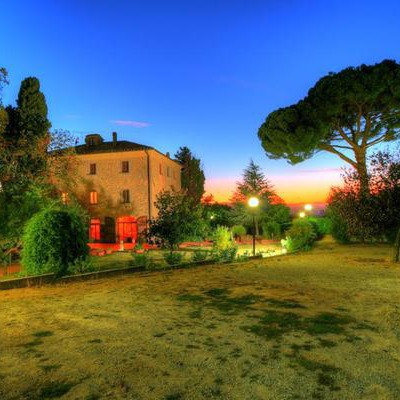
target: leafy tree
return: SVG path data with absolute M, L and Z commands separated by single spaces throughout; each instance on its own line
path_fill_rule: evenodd
M 4 191 L 7 185 L 17 186 L 19 192 L 24 187 L 28 186 L 32 181 L 42 177 L 43 173 L 46 169 L 47 153 L 47 148 L 50 141 L 49 129 L 51 125 L 47 117 L 47 107 L 44 95 L 40 90 L 40 84 L 38 79 L 30 77 L 23 80 L 19 90 L 16 108 L 10 106 L 6 107 L 7 117 L 7 124 L 1 135 L 0 139 L 2 147 L 0 155 L 0 181 Z
M 202 237 L 205 230 L 205 224 L 201 216 L 202 212 L 200 205 L 194 205 L 192 199 L 187 197 L 184 192 L 168 191 L 161 191 L 157 197 L 155 205 L 158 210 L 158 217 L 150 222 L 149 233 L 150 238 L 155 238 L 159 240 L 163 246 L 167 247 L 171 252 L 179 246 L 184 241 L 194 237 Z
M 34 214 L 57 203 L 59 196 L 54 186 L 56 177 L 59 182 L 62 176 L 66 178 L 66 174 L 70 169 L 67 164 L 72 160 L 61 155 L 59 150 L 71 143 L 71 136 L 66 131 L 57 131 L 49 133 L 50 124 L 47 118 L 47 108 L 44 96 L 40 89 L 39 81 L 35 78 L 27 78 L 21 84 L 16 108 L 9 106 L 3 109 L 0 104 L 0 245 L 3 251 L 12 248 L 19 248 L 24 225 Z M 2 109 L 6 115 L 4 127 L 1 121 Z M 0 85 L 5 82 L 0 71 Z
M 373 154 L 370 158 L 368 173 L 368 177 L 370 184 L 370 193 L 363 195 L 357 175 L 354 171 L 347 171 L 344 176 L 344 183 L 343 187 L 332 189 L 329 201 L 328 214 L 332 221 L 332 234 L 340 240 L 347 240 L 354 239 L 362 241 L 380 240 L 395 241 L 396 235 L 400 226 L 400 156 L 381 151 Z
M 378 143 L 392 141 L 400 138 L 400 64 L 390 60 L 385 60 L 378 64 L 347 68 L 338 73 L 331 73 L 319 80 L 304 99 L 293 105 L 271 112 L 259 129 L 258 135 L 268 156 L 275 159 L 284 158 L 294 165 L 313 156 L 316 152 L 325 151 L 335 154 L 356 170 L 363 194 L 368 192 L 367 151 Z
M 193 155 L 190 149 L 186 147 L 180 147 L 178 151 L 175 155 L 176 160 L 182 164 L 181 181 L 182 189 L 185 189 L 188 197 L 189 197 L 193 200 L 194 204 L 200 204 L 201 199 L 204 193 L 204 189 L 205 177 L 204 173 L 201 167 L 201 161 Z

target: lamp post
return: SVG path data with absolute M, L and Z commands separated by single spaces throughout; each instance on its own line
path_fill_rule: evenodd
M 256 197 L 250 197 L 248 201 L 248 205 L 253 209 L 255 210 L 256 206 L 257 208 L 259 204 L 259 199 Z M 255 211 L 253 211 L 253 256 L 255 256 L 255 230 L 256 226 L 255 221 Z

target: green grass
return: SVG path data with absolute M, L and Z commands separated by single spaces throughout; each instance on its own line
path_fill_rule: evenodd
M 0 292 L 2 311 L 0 330 L 3 334 L 0 343 L 0 399 L 78 398 L 87 400 L 100 398 L 169 399 L 298 399 L 397 399 L 400 388 L 399 359 L 400 321 L 400 266 L 390 263 L 391 248 L 384 246 L 343 246 L 322 242 L 312 251 L 294 256 L 255 260 L 241 264 L 221 265 L 156 273 L 149 275 L 126 275 L 105 279 Z

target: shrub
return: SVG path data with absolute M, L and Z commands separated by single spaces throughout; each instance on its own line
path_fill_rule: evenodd
M 338 215 L 338 214 L 332 207 L 328 212 L 331 228 L 331 234 L 334 239 L 339 243 L 346 244 L 350 243 L 351 238 L 349 232 L 348 226 L 345 220 Z
M 229 228 L 222 226 L 216 226 L 218 227 L 214 230 L 213 239 L 213 250 L 222 250 L 233 247 L 232 235 L 229 229 Z
M 295 219 L 290 229 L 286 232 L 287 238 L 286 247 L 288 251 L 306 250 L 310 248 L 315 240 L 316 236 L 314 229 L 312 225 L 309 221 L 300 219 Z
M 167 252 L 169 253 L 164 253 L 164 255 L 163 256 L 168 265 L 173 266 L 173 265 L 177 265 L 181 263 L 183 258 L 183 254 L 179 252 Z
M 133 260 L 132 258 L 131 264 L 132 266 L 138 268 L 153 269 L 154 267 L 154 263 L 148 252 L 143 252 L 145 253 L 132 253 Z
M 231 229 L 231 231 L 235 238 L 239 238 L 239 239 L 246 234 L 246 228 L 242 225 L 234 225 Z
M 317 236 L 316 240 L 322 239 L 324 236 L 331 233 L 331 222 L 329 218 L 327 217 L 323 217 L 311 216 L 306 219 L 313 225 L 316 234 Z
M 262 226 L 264 238 L 265 237 L 269 239 L 274 239 L 278 238 L 281 234 L 281 225 L 276 222 L 273 221 L 269 222 L 265 222 Z
M 214 230 L 213 254 L 213 258 L 219 261 L 229 261 L 233 260 L 236 256 L 237 251 L 237 247 L 232 239 L 232 235 L 228 227 L 219 226 Z
M 53 272 L 58 276 L 62 276 L 67 272 L 69 265 L 76 263 L 78 260 L 85 261 L 88 255 L 87 236 L 87 228 L 78 211 L 74 208 L 57 209 L 46 209 L 34 215 L 27 224 L 24 232 L 23 239 L 22 263 L 28 275 L 34 275 Z
M 68 268 L 68 272 L 72 274 L 81 274 L 85 273 L 92 272 L 95 270 L 88 258 L 79 258 L 74 261 L 74 262 L 70 264 Z
M 198 262 L 206 260 L 209 253 L 209 251 L 205 250 L 199 250 L 201 249 L 193 251 L 192 256 L 192 261 L 194 262 Z
M 215 259 L 218 261 L 223 261 L 221 262 L 228 261 L 232 261 L 236 258 L 237 250 L 238 250 L 237 246 L 232 246 L 232 247 L 224 249 L 218 250 L 220 251 L 215 252 Z

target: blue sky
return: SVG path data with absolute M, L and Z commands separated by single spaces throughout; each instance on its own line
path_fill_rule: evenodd
M 66 129 L 83 138 L 86 132 L 99 132 L 108 140 L 115 129 L 120 138 L 154 146 L 162 151 L 174 153 L 179 146 L 186 145 L 202 159 L 208 182 L 208 189 L 220 196 L 231 189 L 251 157 L 262 167 L 280 194 L 290 202 L 304 200 L 314 192 L 314 200 L 321 200 L 330 186 L 338 181 L 339 169 L 343 164 L 337 157 L 321 154 L 310 160 L 294 167 L 283 161 L 269 160 L 264 154 L 257 137 L 257 130 L 270 111 L 298 101 L 319 78 L 331 71 L 338 71 L 350 65 L 375 63 L 387 58 L 399 60 L 400 40 L 400 1 L 274 0 L 256 1 L 143 1 L 69 0 L 49 1 L 13 0 L 2 4 L 0 31 L 0 65 L 8 69 L 11 83 L 4 93 L 4 103 L 14 103 L 21 80 L 28 76 L 38 76 L 47 99 L 52 127 Z

